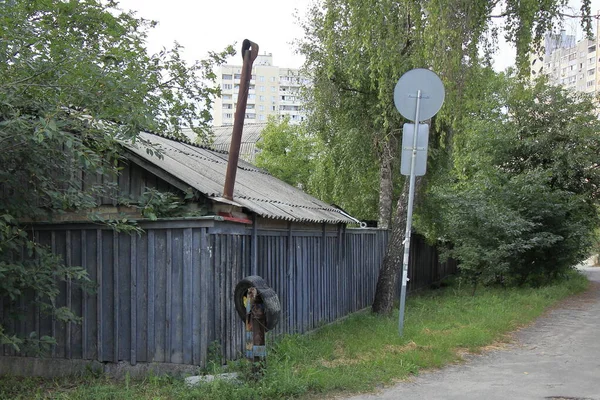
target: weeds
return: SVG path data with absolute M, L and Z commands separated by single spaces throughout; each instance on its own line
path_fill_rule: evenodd
M 310 335 L 290 335 L 275 339 L 269 350 L 267 365 L 262 379 L 257 381 L 250 379 L 252 365 L 244 360 L 229 363 L 227 370 L 239 372 L 244 384 L 239 384 L 219 380 L 188 389 L 181 379 L 151 376 L 141 380 L 112 381 L 105 377 L 90 374 L 85 378 L 65 378 L 54 380 L 31 378 L 0 378 L 0 399 L 225 399 L 229 400 L 294 398 L 335 393 L 352 393 L 371 390 L 380 384 L 390 384 L 427 368 L 434 368 L 460 361 L 464 352 L 479 352 L 483 347 L 507 341 L 507 333 L 530 322 L 557 301 L 569 295 L 583 291 L 588 283 L 584 277 L 574 273 L 562 282 L 542 288 L 480 288 L 473 297 L 471 287 L 454 285 L 412 297 L 408 300 L 404 337 L 399 337 L 397 330 L 397 313 L 392 317 L 380 317 L 365 311 L 357 313 L 336 324 L 329 325 Z M 211 356 L 204 373 L 224 372 L 220 365 L 220 346 L 214 343 L 209 352 Z

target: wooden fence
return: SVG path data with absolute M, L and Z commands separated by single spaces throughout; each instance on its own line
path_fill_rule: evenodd
M 366 307 L 372 303 L 379 268 L 383 260 L 388 231 L 375 229 L 349 229 L 324 225 L 322 230 L 273 230 L 253 230 L 239 224 L 198 219 L 145 223 L 143 235 L 120 234 L 97 225 L 70 224 L 37 226 L 34 234 L 38 241 L 47 245 L 68 264 L 83 266 L 99 287 L 95 293 L 86 293 L 73 283 L 63 283 L 56 305 L 68 307 L 82 317 L 81 324 L 61 323 L 39 312 L 30 295 L 12 303 L 7 299 L 0 300 L 0 319 L 18 309 L 26 317 L 7 327 L 22 336 L 35 331 L 38 336 L 51 335 L 57 340 L 49 355 L 56 358 L 95 360 L 106 362 L 126 361 L 132 364 L 150 362 L 205 365 L 211 343 L 219 342 L 224 358 L 235 359 L 243 349 L 243 324 L 234 310 L 233 293 L 237 281 L 254 272 L 263 277 L 278 294 L 282 305 L 282 318 L 274 333 L 302 333 Z M 410 272 L 410 288 L 425 286 L 453 271 L 454 266 L 438 263 L 437 252 L 414 234 Z M 4 346 L 1 354 L 27 356 L 23 353 L 17 354 L 8 346 Z

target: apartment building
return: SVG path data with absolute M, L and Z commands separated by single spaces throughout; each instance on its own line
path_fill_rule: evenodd
M 253 65 L 246 110 L 245 123 L 265 123 L 270 115 L 282 116 L 289 116 L 291 123 L 299 123 L 305 119 L 300 93 L 301 86 L 309 84 L 309 79 L 301 76 L 298 69 L 290 68 L 284 68 L 273 65 L 273 57 L 271 53 L 258 56 Z M 223 95 L 215 101 L 213 112 L 213 124 L 217 126 L 232 125 L 236 108 L 242 65 L 222 65 L 217 78 Z
M 550 82 L 578 92 L 597 93 L 600 89 L 600 52 L 598 52 L 599 42 L 597 36 L 594 40 L 584 39 L 576 42 L 574 35 L 568 35 L 564 30 L 557 34 L 547 35 L 545 39 L 545 50 L 542 54 L 531 55 L 531 76 L 535 77 L 541 74 L 547 75 Z

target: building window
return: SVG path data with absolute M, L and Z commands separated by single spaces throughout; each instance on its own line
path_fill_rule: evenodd
M 271 106 L 271 111 L 275 111 L 276 110 L 276 106 L 274 105 Z
M 263 76 L 259 76 L 258 78 L 259 82 L 263 82 L 265 81 L 265 77 Z
M 271 76 L 270 79 L 271 82 L 275 82 L 275 79 L 277 79 L 273 76 Z
M 261 101 L 265 101 L 265 96 L 261 95 L 260 97 L 259 95 L 259 100 Z
M 233 89 L 232 88 L 232 84 L 222 84 L 222 89 L 229 90 Z
M 589 69 L 587 73 L 588 76 L 590 76 L 594 75 L 595 71 L 594 69 Z
M 223 113 L 224 119 L 230 119 L 232 118 L 232 114 L 230 113 L 225 113 L 224 115 Z
M 275 92 L 276 90 L 275 86 L 271 86 L 271 92 Z
M 259 105 L 259 111 L 264 111 L 264 105 Z
M 588 49 L 588 53 L 591 53 L 595 51 L 596 50 L 596 46 L 594 45 L 595 46 L 590 46 Z
M 256 98 L 256 95 L 254 94 L 250 94 L 247 96 L 249 97 L 247 98 L 252 100 Z
M 246 113 L 245 116 L 245 118 L 250 119 L 254 119 L 256 118 L 256 114 L 254 114 Z
M 232 79 L 232 75 L 230 74 L 223 74 L 222 77 L 223 80 L 230 80 Z
M 276 97 L 275 96 L 271 96 L 271 101 L 274 102 L 276 101 Z
M 587 87 L 591 87 L 594 86 L 594 81 L 588 81 L 587 83 Z
M 265 86 L 260 86 L 260 90 L 261 92 L 265 92 Z
M 232 109 L 232 106 L 234 105 L 230 104 L 223 104 L 223 109 Z
M 235 74 L 234 77 L 234 79 L 241 79 L 241 74 Z

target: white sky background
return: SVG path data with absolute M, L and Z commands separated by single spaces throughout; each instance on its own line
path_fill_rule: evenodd
M 220 51 L 230 44 L 234 44 L 237 53 L 233 60 L 227 60 L 232 64 L 243 64 L 240 52 L 242 41 L 247 38 L 259 45 L 260 54 L 272 53 L 274 65 L 282 67 L 300 67 L 304 61 L 303 57 L 294 54 L 294 47 L 290 42 L 303 36 L 303 31 L 300 27 L 298 19 L 293 16 L 296 9 L 302 17 L 312 0 L 138 0 L 119 0 L 121 9 L 138 11 L 136 16 L 158 21 L 159 25 L 151 31 L 148 40 L 148 49 L 154 53 L 163 47 L 172 47 L 174 40 L 185 47 L 184 58 L 191 61 L 206 58 L 207 51 Z
M 151 52 L 156 52 L 163 47 L 171 47 L 175 40 L 186 48 L 183 55 L 187 60 L 192 61 L 205 58 L 208 51 L 221 51 L 228 45 L 236 42 L 235 47 L 238 54 L 228 62 L 234 64 L 241 64 L 241 57 L 239 53 L 243 39 L 250 39 L 259 45 L 260 53 L 273 53 L 274 66 L 299 68 L 303 62 L 303 57 L 294 53 L 293 41 L 304 36 L 295 12 L 302 17 L 313 0 L 145 0 L 120 0 L 120 7 L 124 10 L 133 10 L 137 12 L 137 16 L 158 21 L 159 25 L 151 31 L 148 40 L 148 47 Z M 495 60 L 495 70 L 503 70 L 514 63 L 515 49 L 501 41 Z M 579 19 L 565 19 L 564 26 L 568 34 L 576 33 L 577 41 L 583 36 Z M 580 0 L 570 0 L 571 9 L 568 13 L 579 14 Z M 592 14 L 600 10 L 600 0 L 592 0 Z M 592 24 L 596 29 L 596 20 Z

